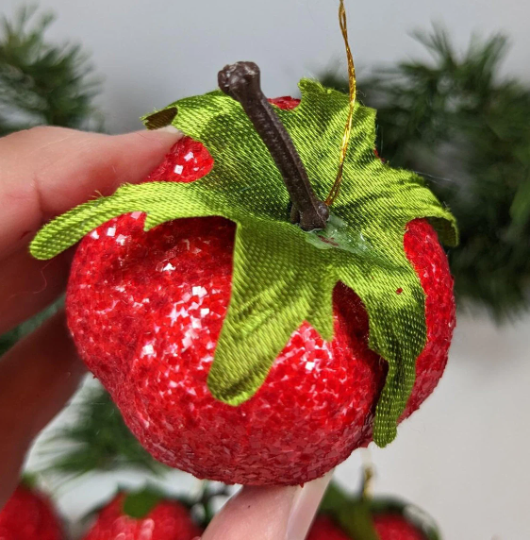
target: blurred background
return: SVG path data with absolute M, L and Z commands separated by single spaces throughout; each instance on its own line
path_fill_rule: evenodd
M 379 154 L 394 166 L 406 166 L 424 175 L 433 190 L 450 206 L 459 221 L 462 244 L 449 254 L 459 305 L 459 321 L 445 377 L 424 406 L 400 427 L 398 439 L 384 451 L 371 445 L 367 451 L 357 452 L 335 472 L 336 481 L 347 490 L 358 490 L 363 462 L 374 464 L 376 493 L 390 493 L 412 501 L 434 516 L 446 540 L 524 540 L 530 538 L 530 517 L 527 508 L 530 467 L 525 463 L 530 439 L 530 318 L 529 314 L 530 236 L 530 6 L 519 0 L 423 0 L 347 2 L 351 46 L 356 60 L 362 102 L 379 108 Z M 200 2 L 153 0 L 149 2 L 47 0 L 35 10 L 16 0 L 2 0 L 3 25 L 0 29 L 0 136 L 32 125 L 49 124 L 118 133 L 142 128 L 138 117 L 182 97 L 215 89 L 218 69 L 236 60 L 253 60 L 261 66 L 264 90 L 268 96 L 298 95 L 297 82 L 301 77 L 315 77 L 339 89 L 346 89 L 343 44 L 337 21 L 338 0 L 291 0 Z M 64 514 L 75 520 L 108 498 L 119 485 L 141 485 L 148 469 L 156 467 L 135 445 L 102 393 L 94 399 L 91 382 L 39 440 L 28 461 L 28 470 L 46 471 L 53 458 L 56 466 L 48 481 Z M 188 492 L 199 489 L 197 481 L 183 473 L 154 470 L 148 476 L 171 492 Z M 122 432 L 124 444 L 102 444 L 94 449 L 91 429 L 109 422 L 110 437 Z M 1 353 L 39 322 L 33 320 L 0 339 Z M 91 403 L 105 404 L 95 413 Z M 57 449 L 65 459 L 57 461 Z

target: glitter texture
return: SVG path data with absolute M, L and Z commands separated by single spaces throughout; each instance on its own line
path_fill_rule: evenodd
M 131 518 L 123 513 L 124 494 L 120 494 L 115 499 L 99 512 L 96 521 L 83 540 L 192 540 L 199 536 L 202 532 L 196 524 L 192 521 L 187 509 L 177 502 L 165 501 L 158 503 L 145 518 L 139 519 Z
M 400 515 L 391 514 L 383 515 L 374 516 L 374 526 L 381 540 L 427 540 L 423 533 L 419 531 L 416 527 L 407 521 Z
M 366 311 L 356 294 L 339 283 L 334 292 L 335 339 L 328 344 L 307 322 L 294 332 L 256 395 L 236 408 L 214 400 L 205 384 L 230 298 L 234 225 L 223 218 L 183 219 L 163 224 L 146 233 L 143 229 L 143 214 L 135 213 L 111 220 L 83 239 L 74 259 L 67 294 L 68 323 L 83 361 L 108 389 L 134 434 L 156 459 L 202 478 L 250 485 L 301 484 L 323 475 L 371 440 L 375 406 L 386 376 L 386 362 L 367 348 L 368 322 Z M 411 222 L 405 235 L 405 249 L 427 294 L 426 315 L 429 341 L 417 362 L 417 381 L 403 417 L 413 412 L 434 389 L 445 368 L 455 317 L 451 278 L 446 258 L 432 228 L 424 219 Z M 179 141 L 148 180 L 194 181 L 212 168 L 212 159 L 202 145 L 186 137 Z
M 173 146 L 172 150 L 166 157 L 162 164 L 154 171 L 149 176 L 146 181 L 173 181 L 187 183 L 194 181 L 204 176 L 210 172 L 213 166 L 213 161 L 209 153 L 202 144 L 188 137 L 185 137 Z
M 60 540 L 64 538 L 62 528 L 49 500 L 41 494 L 34 492 L 23 486 L 19 486 L 0 513 L 0 540 Z
M 286 110 L 293 110 L 300 103 L 300 99 L 295 99 L 289 96 L 281 96 L 283 97 L 273 98 L 268 100 L 271 104 L 275 105 L 281 109 Z

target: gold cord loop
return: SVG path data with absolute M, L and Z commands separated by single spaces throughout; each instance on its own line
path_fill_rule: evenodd
M 329 206 L 334 202 L 338 195 L 342 180 L 344 163 L 346 156 L 351 136 L 354 110 L 357 94 L 357 89 L 355 67 L 352 53 L 350 47 L 348 37 L 346 9 L 345 11 L 344 0 L 340 0 L 339 19 L 341 31 L 344 39 L 346 51 L 348 66 L 349 94 L 349 111 L 346 125 L 342 140 L 339 167 L 335 181 L 325 203 Z

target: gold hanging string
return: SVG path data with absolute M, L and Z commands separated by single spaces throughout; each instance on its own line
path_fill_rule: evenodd
M 344 164 L 351 136 L 354 110 L 357 94 L 357 89 L 355 67 L 352 53 L 350 47 L 348 37 L 346 9 L 345 11 L 344 0 L 340 0 L 339 15 L 340 28 L 344 39 L 346 51 L 348 66 L 349 94 L 349 111 L 346 125 L 342 140 L 339 167 L 335 181 L 325 203 L 329 206 L 334 202 L 338 194 L 342 180 Z
M 362 469 L 363 475 L 361 489 L 361 498 L 366 500 L 371 498 L 372 496 L 373 480 L 375 475 L 375 471 L 372 459 L 370 450 L 366 448 L 362 450 L 361 454 L 362 464 Z

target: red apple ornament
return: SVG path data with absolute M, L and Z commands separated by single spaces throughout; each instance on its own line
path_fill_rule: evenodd
M 134 434 L 156 459 L 201 478 L 251 485 L 302 484 L 325 474 L 374 437 L 374 416 L 390 419 L 388 426 L 413 413 L 434 389 L 444 370 L 455 321 L 455 308 L 449 267 L 436 233 L 424 216 L 451 221 L 448 213 L 412 173 L 392 170 L 373 155 L 375 131 L 371 110 L 357 106 L 353 124 L 358 131 L 358 147 L 345 162 L 342 189 L 328 221 L 328 209 L 307 186 L 304 164 L 315 179 L 334 166 L 337 155 L 319 147 L 319 137 L 336 149 L 340 144 L 345 115 L 347 97 L 310 82 L 302 83 L 302 103 L 288 98 L 273 100 L 275 112 L 255 90 L 256 65 L 237 64 L 222 71 L 221 86 L 232 77 L 224 91 L 242 103 L 252 125 L 238 103 L 220 92 L 182 101 L 147 119 L 152 128 L 171 119 L 189 136 L 181 139 L 143 185 L 120 188 L 115 198 L 143 191 L 148 202 L 155 199 L 160 211 L 143 211 L 139 203 L 123 202 L 109 222 L 111 198 L 86 204 L 75 216 L 76 236 L 65 232 L 67 215 L 52 222 L 34 242 L 33 253 L 51 256 L 89 230 L 75 254 L 67 294 L 68 325 L 83 361 L 109 391 Z M 391 230 L 395 214 L 402 220 L 392 241 L 399 265 L 370 239 L 370 227 L 378 226 L 382 236 Z M 407 185 L 405 197 L 372 193 L 369 198 L 352 190 L 355 182 L 371 191 L 388 177 L 393 191 Z M 358 196 L 354 212 L 361 220 L 356 233 L 341 230 Z M 269 180 L 281 203 L 275 203 L 261 186 Z M 294 203 L 291 225 L 283 176 Z M 182 200 L 166 207 L 167 199 L 182 191 Z M 375 198 L 381 206 L 366 224 Z M 384 444 L 393 437 L 378 436 L 376 419 L 376 439 Z M 149 218 L 160 223 L 146 232 Z M 269 134 L 262 127 L 274 117 Z M 361 261 L 363 270 L 347 272 Z M 326 277 L 344 269 L 344 277 Z M 289 129 L 300 155 L 286 134 Z M 276 146 L 290 146 L 283 155 Z M 263 207 L 267 218 L 256 217 Z M 300 263 L 303 273 L 291 271 Z M 237 162 L 241 146 L 244 161 Z M 408 355 L 408 365 L 398 363 Z M 293 126 L 300 126 L 301 140 Z

